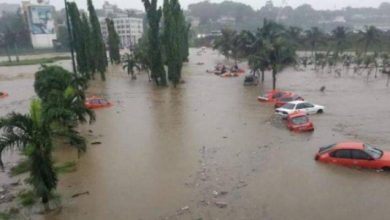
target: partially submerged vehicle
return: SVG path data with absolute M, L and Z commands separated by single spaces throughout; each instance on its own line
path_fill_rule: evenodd
M 358 167 L 374 169 L 380 169 L 390 171 L 390 152 L 383 151 L 376 147 L 367 144 L 356 142 L 344 142 L 325 146 L 320 148 L 318 152 L 315 156 L 315 160 L 321 162 L 339 165 L 351 167 Z
M 8 93 L 0 91 L 0 98 L 4 98 L 8 96 Z
M 307 115 L 307 114 L 301 112 L 297 112 L 295 113 L 289 114 L 287 118 L 287 126 L 289 130 L 297 132 L 307 132 L 314 131 L 314 126 L 313 124 Z
M 320 114 L 324 112 L 325 108 L 324 106 L 318 105 L 313 104 L 306 101 L 291 101 L 293 102 L 289 102 L 281 107 L 276 109 L 275 112 L 275 114 L 279 115 L 283 118 L 287 118 L 289 114 L 297 112 L 302 112 L 308 114 Z
M 238 73 L 229 72 L 219 75 L 222 77 L 226 77 L 224 78 L 229 77 L 238 77 L 241 75 Z
M 258 77 L 255 75 L 252 74 L 250 75 L 245 76 L 244 82 L 244 86 L 254 86 L 258 85 L 259 81 Z
M 287 103 L 293 101 L 304 101 L 304 99 L 300 96 L 296 94 L 292 93 L 289 93 L 277 99 L 276 100 L 275 104 L 275 108 L 279 108 L 286 104 Z
M 291 94 L 293 94 L 292 92 L 279 90 L 270 90 L 272 91 L 268 91 L 265 95 L 261 96 L 257 96 L 259 97 L 257 99 L 261 102 L 274 102 L 278 99 L 284 96 Z
M 104 108 L 112 106 L 112 104 L 105 99 L 105 98 L 97 96 L 93 96 L 86 99 L 85 106 L 89 109 L 95 109 Z

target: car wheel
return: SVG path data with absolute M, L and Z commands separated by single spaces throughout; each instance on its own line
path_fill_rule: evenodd
M 324 111 L 321 109 L 320 108 L 317 112 L 318 114 L 322 114 Z
M 383 167 L 382 170 L 388 172 L 390 172 L 390 167 Z

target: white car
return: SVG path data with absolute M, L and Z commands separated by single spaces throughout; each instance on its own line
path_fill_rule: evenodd
M 287 118 L 288 115 L 295 112 L 303 112 L 307 114 L 320 114 L 324 112 L 325 108 L 324 106 L 323 106 L 312 104 L 306 101 L 293 101 L 287 103 L 281 107 L 276 109 L 275 112 L 275 114 L 282 116 L 283 118 Z

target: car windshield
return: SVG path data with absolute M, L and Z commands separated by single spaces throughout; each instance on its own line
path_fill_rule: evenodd
M 383 154 L 383 153 L 384 152 L 379 149 L 370 145 L 365 144 L 364 147 L 365 152 L 369 154 L 372 158 L 377 159 L 381 158 Z
M 295 105 L 295 104 L 288 103 L 284 105 L 283 104 L 282 108 L 287 109 L 294 109 Z
M 305 116 L 299 116 L 301 117 L 296 117 L 291 120 L 293 124 L 300 125 L 300 124 L 304 124 L 308 122 L 308 118 Z

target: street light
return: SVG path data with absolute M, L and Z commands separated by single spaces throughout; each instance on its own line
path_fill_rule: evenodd
M 72 62 L 73 72 L 76 73 L 76 66 L 74 54 L 73 43 L 73 38 L 71 32 L 69 19 L 68 12 L 67 4 L 67 0 L 64 0 L 65 8 L 65 13 L 67 26 L 69 38 L 69 44 L 71 52 Z

